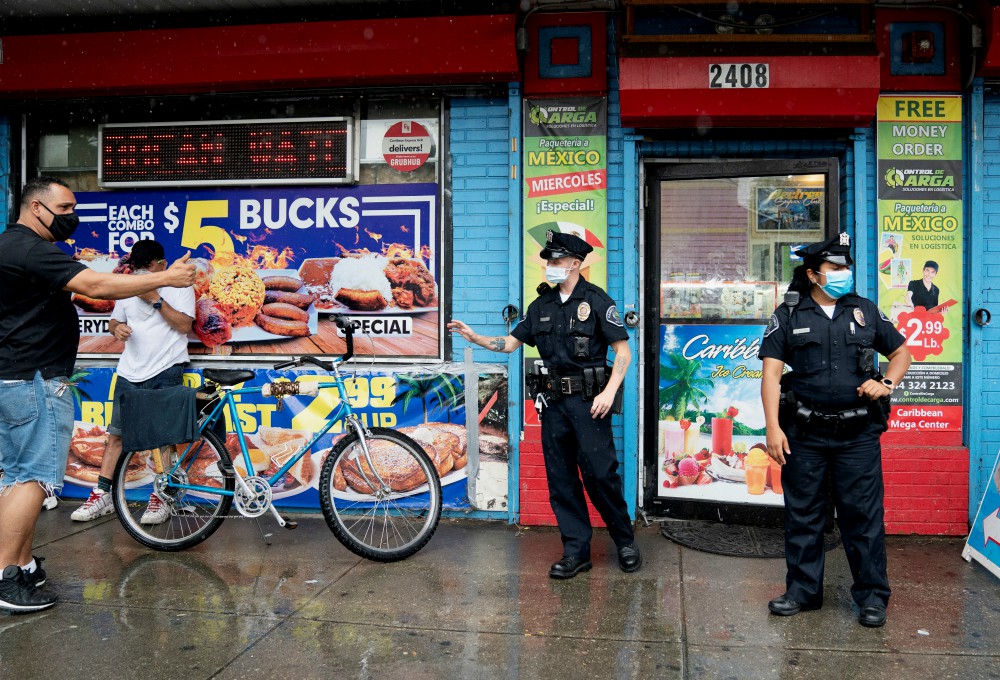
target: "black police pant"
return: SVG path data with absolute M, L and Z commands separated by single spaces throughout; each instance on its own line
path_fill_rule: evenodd
M 803 604 L 822 604 L 823 595 L 824 561 L 823 533 L 827 512 L 828 487 L 832 492 L 842 540 L 853 577 L 852 596 L 859 607 L 887 604 L 890 592 L 887 574 L 884 530 L 883 483 L 879 434 L 873 430 L 848 440 L 813 433 L 803 436 L 789 435 L 790 455 L 782 469 L 785 511 L 786 583 L 788 596 Z
M 583 488 L 607 525 L 611 537 L 618 547 L 632 545 L 634 541 L 632 526 L 624 499 L 612 434 L 611 416 L 595 419 L 590 414 L 590 402 L 584 402 L 579 393 L 563 396 L 543 409 L 541 418 L 543 450 L 551 505 L 562 536 L 564 555 L 589 558 L 592 530 Z

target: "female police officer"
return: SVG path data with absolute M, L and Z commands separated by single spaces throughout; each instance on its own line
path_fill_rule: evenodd
M 623 494 L 612 435 L 610 416 L 616 393 L 623 380 L 631 358 L 625 330 L 613 300 L 601 288 L 586 281 L 580 274 L 581 264 L 593 247 L 575 235 L 548 231 L 546 246 L 539 255 L 547 261 L 546 277 L 556 288 L 540 287 L 540 296 L 530 305 L 525 318 L 505 337 L 484 337 L 456 319 L 447 326 L 468 341 L 490 350 L 511 353 L 524 343 L 536 346 L 549 372 L 541 415 L 543 448 L 551 504 L 562 536 L 564 556 L 551 567 L 549 576 L 559 579 L 571 578 L 591 568 L 590 553 L 592 531 L 584 495 L 584 489 L 605 522 L 617 547 L 619 566 L 625 573 L 639 570 L 642 561 L 634 537 Z M 616 351 L 615 361 L 610 373 L 605 371 L 608 345 Z
M 776 310 L 765 332 L 759 356 L 763 360 L 762 399 L 765 413 L 767 453 L 782 466 L 785 510 L 786 592 L 768 603 L 772 614 L 787 616 L 822 606 L 824 562 L 823 534 L 826 512 L 826 479 L 832 489 L 842 538 L 853 577 L 852 596 L 859 608 L 859 623 L 871 627 L 884 626 L 889 595 L 884 538 L 880 435 L 886 428 L 886 413 L 882 410 L 883 402 L 906 373 L 911 360 L 904 338 L 874 303 L 853 293 L 849 235 L 842 235 L 796 250 L 804 263 L 795 270 L 785 303 Z M 890 359 L 885 377 L 876 374 L 875 351 Z M 786 362 L 793 370 L 782 377 Z

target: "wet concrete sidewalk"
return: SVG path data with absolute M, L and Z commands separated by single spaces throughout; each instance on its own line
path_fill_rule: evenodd
M 637 537 L 646 562 L 640 572 L 629 575 L 618 570 L 608 537 L 600 531 L 594 540 L 594 570 L 564 583 L 548 579 L 546 570 L 560 552 L 558 534 L 549 529 L 523 529 L 500 523 L 445 519 L 427 548 L 405 562 L 385 565 L 361 560 L 340 546 L 319 516 L 304 517 L 296 531 L 285 531 L 263 518 L 272 546 L 265 546 L 253 521 L 232 519 L 203 544 L 183 553 L 156 553 L 133 542 L 113 515 L 84 525 L 69 521 L 72 504 L 43 513 L 35 543 L 60 603 L 46 612 L 16 616 L 0 613 L 0 678 L 336 678 L 907 678 L 1000 678 L 1000 582 L 979 566 L 962 561 L 960 540 L 895 538 L 889 542 L 890 576 L 894 591 L 886 628 L 866 629 L 857 624 L 849 598 L 850 575 L 841 547 L 828 553 L 825 607 L 785 619 L 767 615 L 766 602 L 783 590 L 783 560 L 721 557 L 682 548 L 660 536 L 657 526 L 640 529 Z

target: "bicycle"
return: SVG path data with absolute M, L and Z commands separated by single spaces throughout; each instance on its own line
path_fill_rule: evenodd
M 347 318 L 339 315 L 332 318 L 345 335 L 346 353 L 328 362 L 306 355 L 273 365 L 276 371 L 311 363 L 330 374 L 333 381 L 301 382 L 274 381 L 258 387 L 236 387 L 256 377 L 252 370 L 206 368 L 201 373 L 212 391 L 204 396 L 205 405 L 200 407 L 198 438 L 192 443 L 152 451 L 123 453 L 115 468 L 113 504 L 124 529 L 139 543 L 160 551 L 179 551 L 201 543 L 219 528 L 233 506 L 242 517 L 257 518 L 270 511 L 280 526 L 293 530 L 298 523 L 284 519 L 272 503 L 272 489 L 337 422 L 344 422 L 344 432 L 326 455 L 320 474 L 320 497 L 324 518 L 337 539 L 352 552 L 367 559 L 384 562 L 401 560 L 414 554 L 428 542 L 438 526 L 442 504 L 441 484 L 433 461 L 411 437 L 388 428 L 366 427 L 354 412 L 339 365 L 353 357 L 353 328 Z M 280 400 L 293 395 L 315 396 L 325 389 L 337 389 L 341 399 L 323 427 L 267 478 L 256 474 L 236 406 L 237 396 L 259 394 Z M 126 491 L 146 497 L 153 493 L 169 508 L 169 517 L 160 524 L 142 524 L 145 504 L 127 500 Z M 240 466 L 235 465 L 227 445 L 227 438 L 238 443 Z M 227 431 L 225 417 L 229 413 L 234 437 Z

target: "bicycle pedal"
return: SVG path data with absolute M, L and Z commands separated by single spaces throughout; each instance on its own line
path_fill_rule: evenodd
M 297 522 L 293 521 L 286 521 L 284 528 L 289 530 L 293 530 L 297 528 L 298 524 Z

